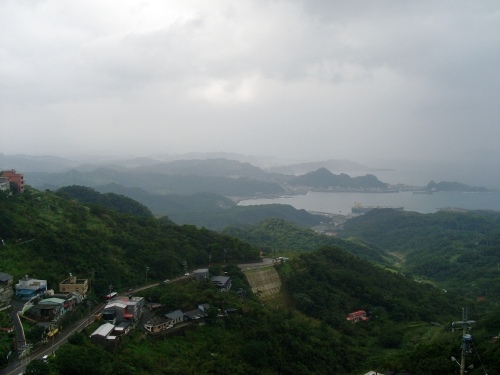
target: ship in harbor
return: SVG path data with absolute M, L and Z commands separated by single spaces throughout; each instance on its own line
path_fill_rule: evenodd
M 351 209 L 352 214 L 363 214 L 368 212 L 374 209 L 392 209 L 400 211 L 404 211 L 404 207 L 400 206 L 362 206 L 359 202 L 355 202 L 354 206 Z

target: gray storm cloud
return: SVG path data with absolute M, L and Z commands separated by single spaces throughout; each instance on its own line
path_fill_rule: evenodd
M 196 151 L 225 151 L 309 160 L 344 158 L 363 161 L 379 159 L 452 158 L 481 149 L 497 150 L 499 135 L 500 4 L 494 1 L 472 2 L 425 1 L 421 2 L 319 1 L 173 1 L 39 1 L 27 2 L 7 0 L 0 3 L 0 152 L 35 154 L 102 154 L 125 153 L 139 155 Z

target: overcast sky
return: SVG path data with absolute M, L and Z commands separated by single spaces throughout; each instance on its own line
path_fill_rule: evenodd
M 7 154 L 103 155 L 120 154 L 141 156 L 202 151 L 221 151 L 295 159 L 317 160 L 346 158 L 365 163 L 379 159 L 448 159 L 463 155 L 500 154 L 500 1 L 423 1 L 243 0 L 181 1 L 149 0 L 1 0 L 0 11 L 0 152 Z

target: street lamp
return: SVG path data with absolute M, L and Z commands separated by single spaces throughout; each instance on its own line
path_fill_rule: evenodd
M 225 248 L 224 251 L 224 266 L 226 263 L 226 258 L 227 252 L 227 248 Z

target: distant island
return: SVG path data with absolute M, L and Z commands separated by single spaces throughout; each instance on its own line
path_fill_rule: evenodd
M 469 192 L 485 192 L 492 191 L 484 187 L 472 187 L 463 183 L 442 181 L 438 183 L 432 181 L 427 184 L 426 191 L 446 191 Z
M 364 176 L 352 177 L 346 174 L 342 173 L 338 175 L 334 174 L 325 168 L 319 168 L 318 170 L 294 177 L 287 181 L 287 185 L 296 187 L 296 188 L 300 187 L 317 191 L 350 191 L 373 192 L 382 192 L 393 191 L 389 188 L 389 184 L 382 182 L 375 176 L 371 174 L 368 174 Z

